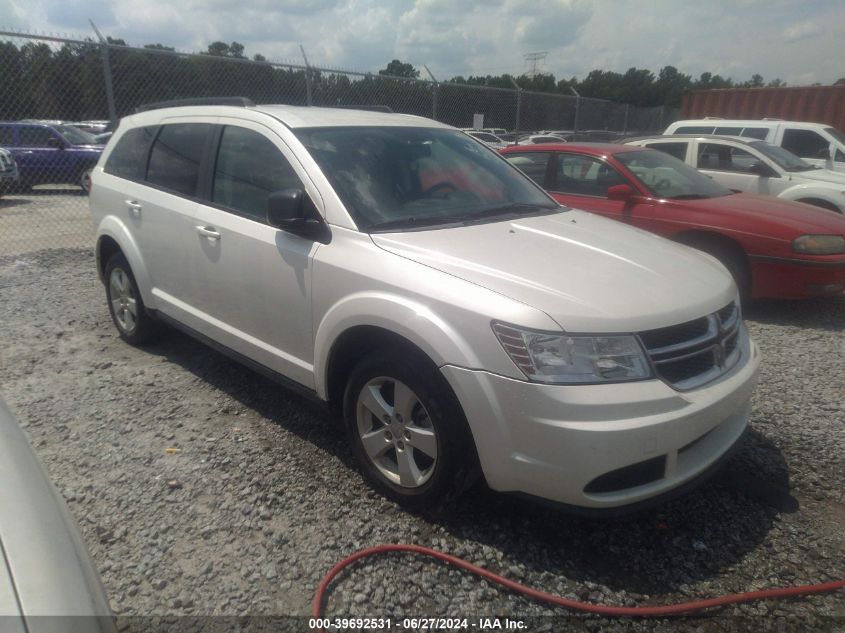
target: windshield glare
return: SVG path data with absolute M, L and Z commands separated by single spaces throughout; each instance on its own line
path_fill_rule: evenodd
M 74 145 L 91 144 L 96 144 L 96 141 L 93 135 L 83 131 L 73 126 L 67 125 L 57 125 L 56 129 L 68 142 Z
M 793 153 L 779 146 L 775 146 L 763 141 L 751 142 L 750 146 L 754 148 L 777 164 L 786 171 L 802 171 L 816 168 Z
M 415 223 L 430 227 L 455 221 L 494 220 L 496 208 L 525 215 L 562 209 L 531 181 L 490 149 L 457 130 L 433 128 L 355 126 L 357 127 L 309 128 L 294 131 L 323 170 L 360 230 L 378 230 L 378 225 L 396 225 L 406 221 L 409 228 Z
M 647 149 L 645 150 L 616 153 L 614 157 L 631 171 L 640 183 L 653 195 L 660 198 L 709 198 L 729 195 L 733 193 L 678 159 L 661 151 Z

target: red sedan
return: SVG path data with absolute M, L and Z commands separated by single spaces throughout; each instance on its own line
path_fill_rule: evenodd
M 624 145 L 566 143 L 558 145 L 512 146 L 499 151 L 564 205 L 595 212 L 706 251 L 721 261 L 732 274 L 744 296 L 752 298 L 801 298 L 842 293 L 845 289 L 845 216 L 832 211 L 776 198 L 737 193 L 723 187 L 679 160 L 660 151 Z

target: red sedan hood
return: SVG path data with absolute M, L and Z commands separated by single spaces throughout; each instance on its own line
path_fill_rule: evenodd
M 665 203 L 702 211 L 708 213 L 759 218 L 762 234 L 774 223 L 782 227 L 794 230 L 796 235 L 807 234 L 834 234 L 845 235 L 845 216 L 836 212 L 805 204 L 772 197 L 740 193 L 731 195 L 713 198 L 686 200 L 666 200 Z

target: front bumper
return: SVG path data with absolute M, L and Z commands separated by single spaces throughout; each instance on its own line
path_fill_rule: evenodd
M 564 386 L 539 384 L 516 380 L 482 371 L 446 366 L 441 369 L 464 408 L 488 485 L 494 490 L 518 492 L 569 505 L 595 509 L 624 507 L 663 494 L 698 477 L 716 463 L 737 441 L 747 426 L 750 397 L 757 380 L 760 353 L 744 332 L 742 359 L 731 370 L 713 382 L 693 391 L 678 392 L 659 380 L 603 385 Z
M 845 258 L 839 256 L 826 262 L 796 259 L 791 260 L 774 258 L 752 257 L 752 297 L 759 298 L 800 299 L 841 294 L 845 289 Z

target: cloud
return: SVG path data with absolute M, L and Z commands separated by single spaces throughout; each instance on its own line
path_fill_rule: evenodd
M 784 31 L 784 37 L 787 42 L 794 42 L 815 36 L 820 35 L 823 31 L 822 27 L 812 21 L 805 21 L 790 27 Z
M 717 0 L 648 0 L 453 0 L 177 0 L 0 0 L 0 23 L 39 32 L 73 32 L 86 38 L 93 35 L 86 21 L 91 16 L 104 33 L 136 45 L 157 42 L 183 50 L 203 51 L 214 40 L 242 42 L 249 56 L 259 52 L 272 60 L 302 61 L 299 44 L 303 45 L 312 63 L 375 73 L 395 57 L 421 68 L 425 63 L 440 80 L 457 75 L 519 74 L 529 69 L 522 56 L 527 52 L 549 51 L 542 69 L 561 77 L 582 77 L 595 68 L 624 72 L 632 66 L 656 71 L 669 64 L 687 74 L 716 73 L 741 81 L 758 72 L 767 79 L 778 77 L 792 84 L 808 81 L 832 82 L 841 76 L 842 43 L 845 39 L 845 4 L 840 0 Z

